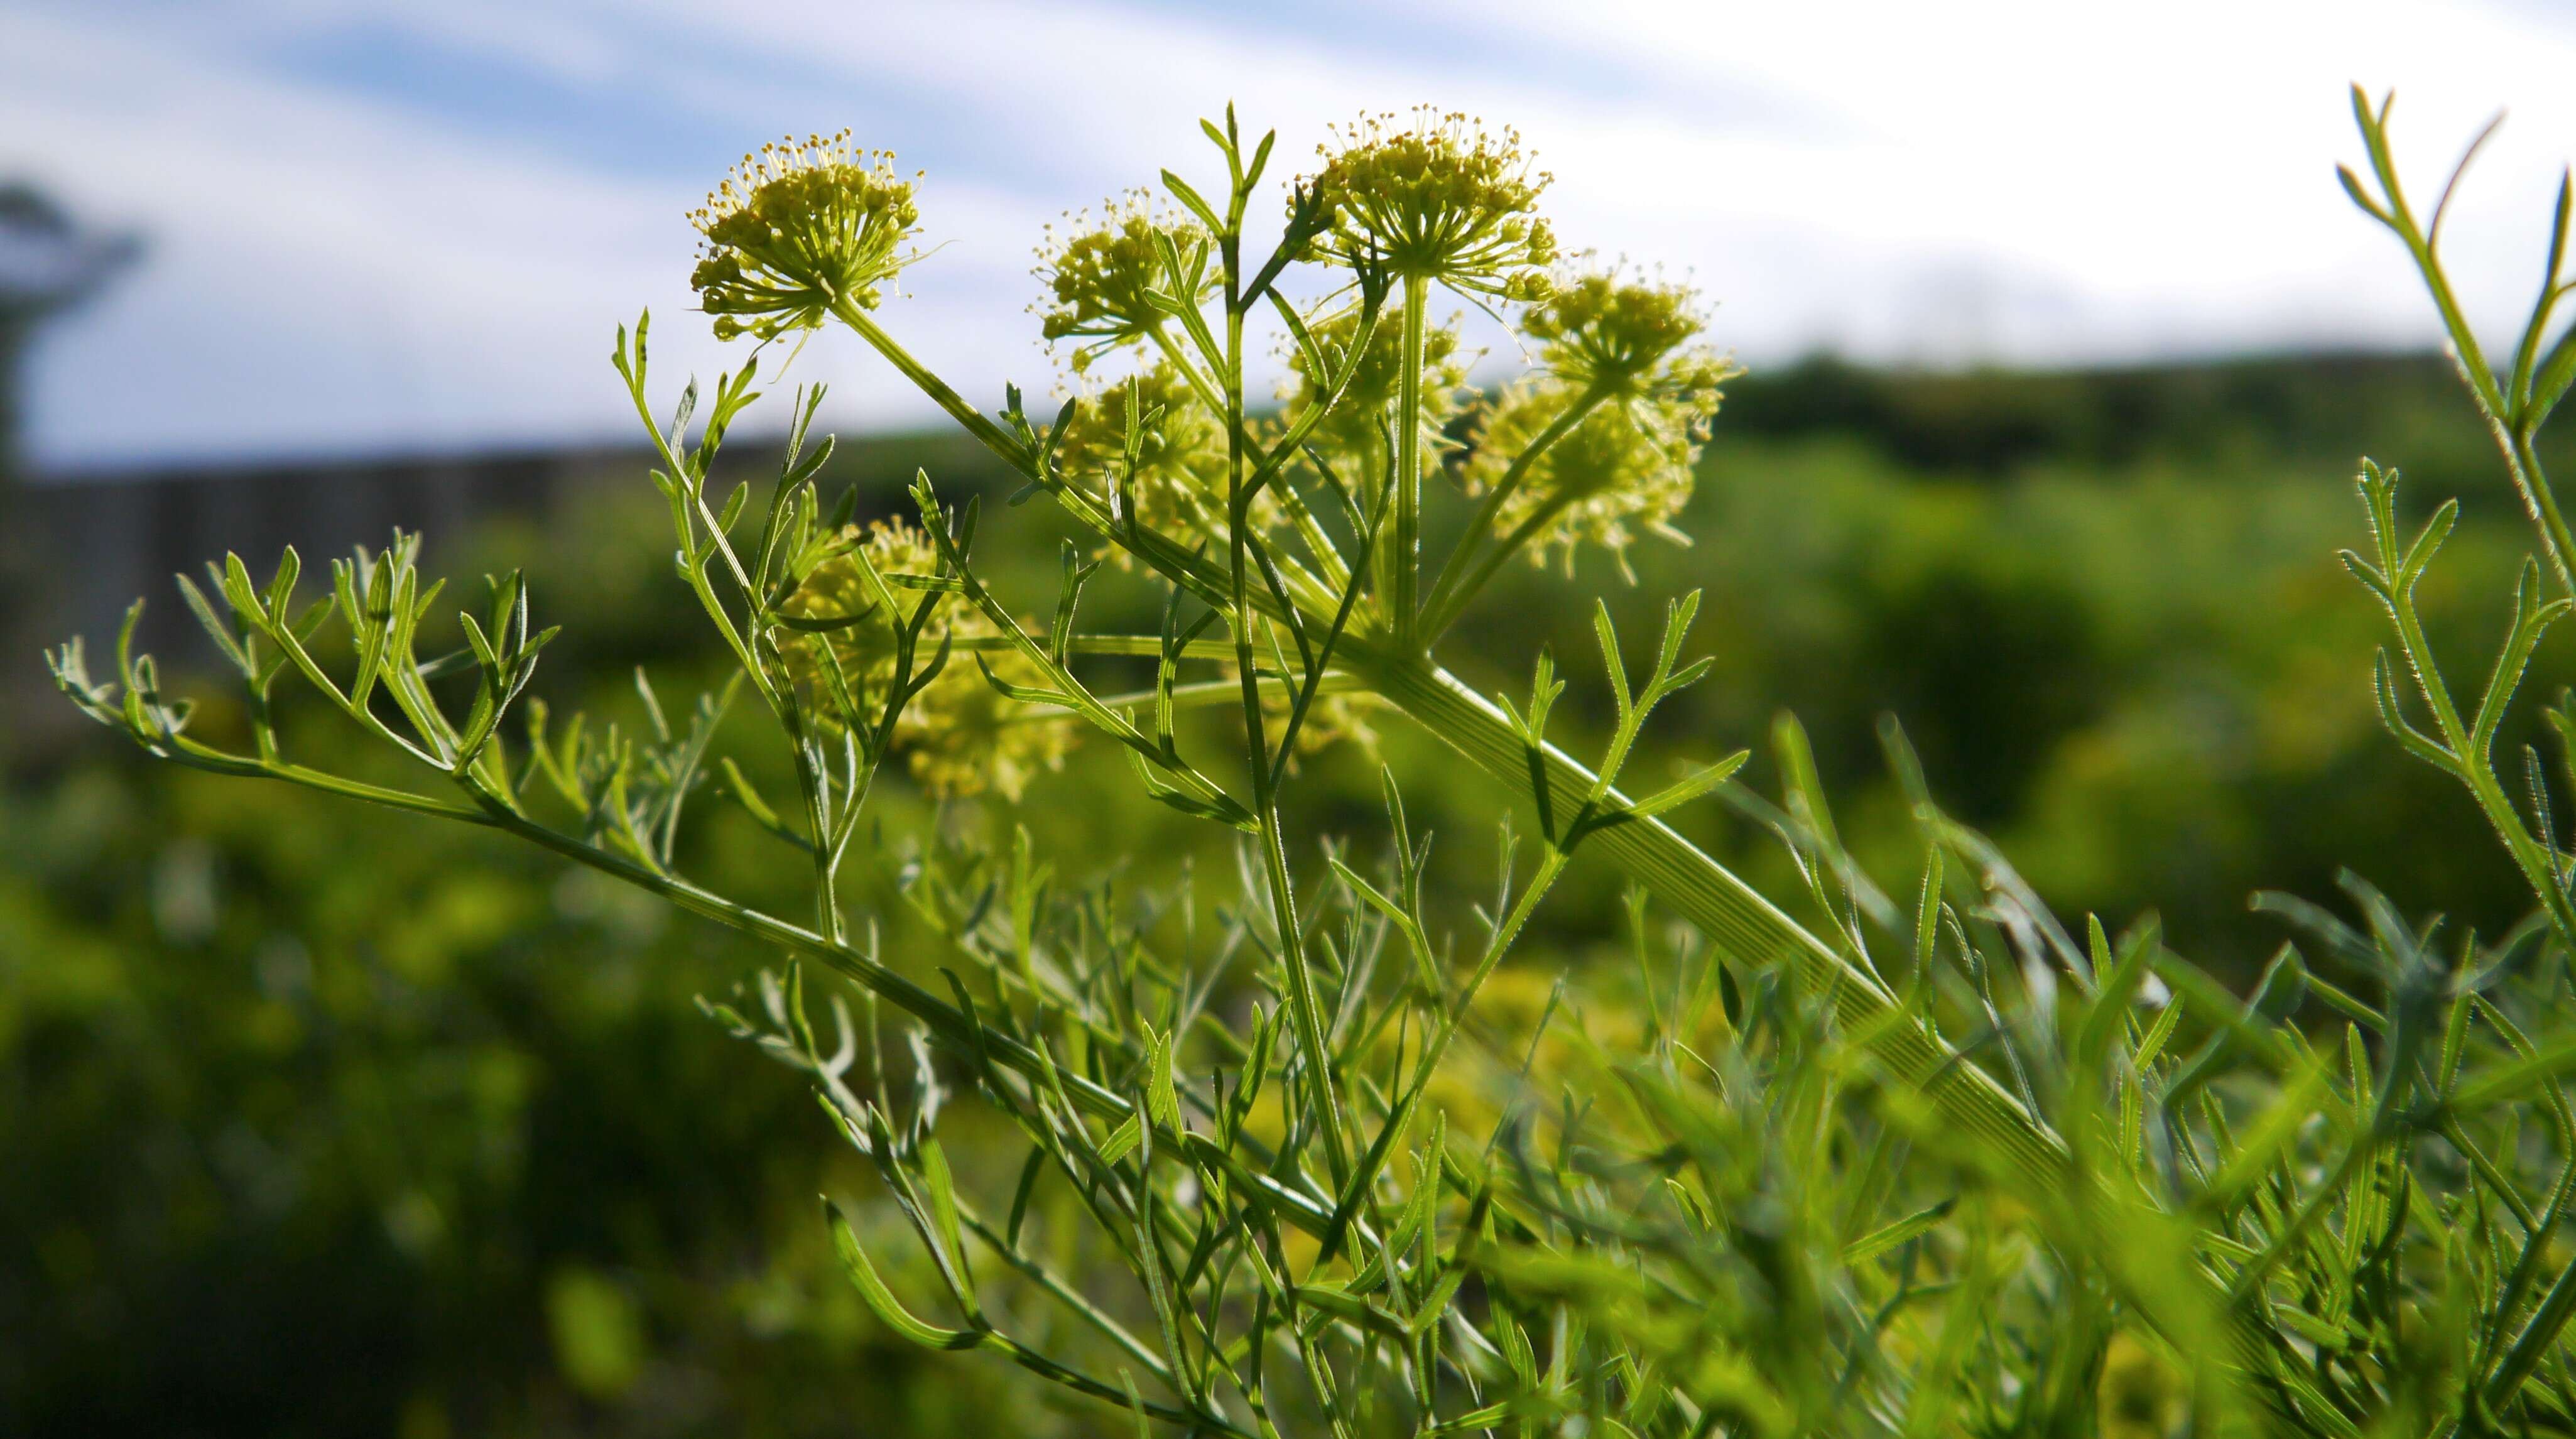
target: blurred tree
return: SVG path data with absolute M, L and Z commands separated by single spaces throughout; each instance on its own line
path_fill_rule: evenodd
M 13 484 L 19 464 L 19 390 L 23 360 L 40 325 L 98 291 L 114 273 L 132 261 L 141 249 L 138 238 L 130 234 L 106 232 L 83 225 L 44 193 L 26 182 L 0 182 L 0 485 Z
M 87 227 L 40 190 L 24 181 L 0 181 L 0 653 L 30 654 L 41 637 L 27 631 L 51 627 L 42 603 L 51 577 L 45 570 L 45 548 L 31 537 L 17 498 L 23 461 L 21 391 L 25 358 L 43 324 L 96 293 L 141 251 L 139 237 Z M 22 673 L 0 680 L 0 751 L 17 725 L 20 690 L 33 690 Z

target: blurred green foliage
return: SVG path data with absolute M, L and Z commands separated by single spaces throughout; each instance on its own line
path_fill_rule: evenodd
M 791 1074 L 752 1061 L 691 1005 L 776 958 L 513 844 L 283 791 L 160 769 L 101 735 L 66 751 L 14 755 L 0 828 L 0 1431 L 29 1434 L 1041 1433 L 1091 1424 L 978 1367 L 926 1365 L 868 1318 L 832 1263 L 812 1195 L 873 1189 Z M 1695 547 L 1637 549 L 1640 588 L 1592 575 L 1639 632 L 1663 594 L 1706 587 L 1699 638 L 1718 666 L 1664 723 L 1703 755 L 1754 743 L 1781 707 L 1803 717 L 1857 853 L 1909 854 L 1873 726 L 1897 712 L 1954 810 L 1993 833 L 2053 904 L 2118 923 L 2157 908 L 2177 949 L 2243 975 L 2283 936 L 2244 907 L 2257 887 L 2328 896 L 2340 865 L 2381 880 L 2407 912 L 2444 911 L 2492 935 L 2528 905 L 2467 800 L 2384 738 L 2367 698 L 2374 618 L 2331 554 L 2360 536 L 2347 482 L 2360 452 L 2406 467 L 2422 504 L 2460 492 L 2470 514 L 2424 601 L 2436 625 L 2491 644 L 2524 532 L 2452 378 L 2432 359 L 2332 357 L 2129 372 L 1902 376 L 1818 362 L 1735 386 L 1685 524 Z M 526 563 L 544 620 L 569 623 L 537 686 L 555 702 L 633 718 L 633 667 L 676 696 L 716 663 L 669 561 L 657 497 L 637 486 L 537 526 L 502 524 L 432 562 L 456 576 Z M 1035 814 L 1037 845 L 1073 878 L 1189 822 L 1149 804 L 1096 749 L 1035 784 L 1025 805 L 932 812 L 908 795 L 887 796 L 884 845 L 937 824 L 1006 828 Z M 1580 656 L 1584 612 L 1512 577 L 1481 599 L 1455 652 L 1499 661 L 1476 684 L 1507 687 L 1541 642 Z M 923 464 L 953 493 L 990 477 L 978 455 L 946 441 L 895 438 L 846 448 L 836 471 L 881 496 Z M 1615 947 L 1617 884 L 1579 864 L 1543 918 L 1540 949 L 1579 964 Z M 683 865 L 744 893 L 792 889 L 737 815 L 701 828 Z M 1482 835 L 1495 799 L 1457 765 L 1423 762 L 1407 796 L 1450 836 Z M 1376 789 L 1358 755 L 1327 753 L 1297 832 L 1368 824 Z M 1709 806 L 1686 827 L 1759 884 L 1790 888 L 1768 835 Z M 1437 850 L 1432 877 L 1463 912 L 1480 841 Z M 869 881 L 898 959 L 907 953 L 887 859 Z M 2549 646 L 2526 693 L 2551 696 L 2576 667 Z M 1390 718 L 1387 746 L 1423 745 Z

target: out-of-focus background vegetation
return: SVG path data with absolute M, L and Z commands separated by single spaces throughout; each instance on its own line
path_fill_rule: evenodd
M 690 1003 L 747 978 L 772 957 L 523 848 L 318 798 L 151 765 L 36 692 L 30 623 L 63 588 L 42 543 L 17 545 L 0 841 L 0 1431 L 27 1434 L 753 1434 L 1041 1432 L 1082 1426 L 984 1363 L 924 1359 L 874 1326 L 830 1263 L 813 1195 L 871 1192 L 792 1076 L 726 1036 Z M 2406 467 L 2417 501 L 2458 493 L 2468 513 L 2428 608 L 2463 638 L 2499 627 L 2521 523 L 2443 362 L 2428 356 L 2329 355 L 2108 372 L 1901 374 L 1818 360 L 1739 381 L 1705 456 L 1686 549 L 1640 546 L 1633 589 L 1604 564 L 1575 577 L 1626 614 L 1698 585 L 1717 669 L 1655 743 L 1694 758 L 1754 744 L 1782 707 L 1802 715 L 1857 849 L 1893 851 L 1896 815 L 1874 728 L 1899 714 L 1945 799 L 1999 840 L 2065 914 L 2162 912 L 2175 946 L 2240 976 L 2282 938 L 2244 904 L 2261 887 L 2325 895 L 2339 865 L 2382 879 L 2411 913 L 2439 909 L 2491 932 L 2519 913 L 2511 879 L 2466 803 L 2379 734 L 2366 686 L 2374 618 L 2332 555 L 2360 533 L 2348 478 L 2362 452 Z M 640 461 L 536 514 L 494 514 L 429 542 L 434 568 L 459 577 L 526 564 L 545 619 L 568 626 L 540 672 L 549 700 L 635 723 L 634 667 L 677 696 L 717 660 L 667 562 L 667 533 Z M 937 824 L 1001 834 L 1019 821 L 1071 879 L 1099 877 L 1101 855 L 1199 840 L 1093 749 L 1009 807 L 971 803 L 937 815 L 899 785 L 881 801 L 887 853 Z M 1451 662 L 1483 686 L 1520 685 L 1541 642 L 1589 674 L 1585 611 L 1535 572 L 1499 585 L 1449 647 Z M 1480 883 L 1494 800 L 1391 721 L 1380 732 L 1442 840 L 1449 883 Z M 975 454 L 944 438 L 848 444 L 833 476 L 882 511 L 918 463 L 955 491 L 990 483 Z M 1566 888 L 1530 961 L 1594 967 L 1616 933 L 1613 889 L 1595 873 Z M 766 841 L 709 802 L 683 866 L 755 895 L 781 882 Z M 1374 780 L 1362 755 L 1318 757 L 1296 832 L 1373 826 Z M 1759 830 L 1709 806 L 1692 833 L 1769 886 L 1788 876 Z M 900 961 L 917 966 L 887 862 L 857 867 Z M 998 512 L 986 545 L 1052 561 L 1037 508 Z M 293 734 L 320 754 L 354 751 L 308 715 Z M 2548 649 L 2536 669 L 2554 689 L 2571 657 Z

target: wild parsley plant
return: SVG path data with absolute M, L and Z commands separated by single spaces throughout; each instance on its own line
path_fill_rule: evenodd
M 2414 255 L 2539 539 L 2482 692 L 2455 700 L 2412 601 L 2456 510 L 2404 531 L 2393 470 L 2363 468 L 2369 548 L 2343 558 L 2391 620 L 2376 692 L 2398 742 L 2462 784 L 2533 891 L 2532 920 L 2503 936 L 2444 933 L 2349 877 L 2349 913 L 2266 895 L 2300 931 L 2242 1000 L 2162 944 L 2154 921 L 2066 928 L 1991 842 L 1942 812 L 1899 730 L 1883 731 L 1920 840 L 1920 868 L 1882 880 L 1845 848 L 1796 722 L 1776 725 L 1777 803 L 1732 782 L 1741 752 L 1644 793 L 1620 787 L 1658 706 L 1708 672 L 1689 652 L 1698 596 L 1675 598 L 1648 650 L 1593 615 L 1612 732 L 1587 761 L 1548 739 L 1566 680 L 1542 653 L 1526 693 L 1480 695 L 1442 664 L 1443 643 L 1503 567 L 1668 536 L 1729 374 L 1691 289 L 1563 251 L 1517 135 L 1438 111 L 1362 118 L 1283 189 L 1268 186 L 1274 139 L 1206 121 L 1213 166 L 1072 221 L 1041 250 L 1043 335 L 1067 347 L 1075 392 L 1050 416 L 980 410 L 904 348 L 893 298 L 924 222 L 918 180 L 843 136 L 764 148 L 698 210 L 697 290 L 719 336 L 768 345 L 839 325 L 925 394 L 1071 526 L 1050 613 L 1033 622 L 987 578 L 1006 520 L 917 476 L 907 517 L 862 524 L 818 491 L 817 389 L 797 392 L 776 482 L 717 491 L 713 461 L 758 394 L 762 350 L 658 419 L 641 319 L 613 356 L 654 447 L 680 574 L 732 662 L 722 689 L 636 735 L 560 722 L 524 695 L 543 646 L 523 575 L 499 578 L 448 654 L 420 653 L 439 595 L 410 536 L 333 564 L 327 593 L 304 603 L 291 549 L 263 585 L 237 556 L 179 587 L 243 688 L 248 747 L 209 744 L 127 632 L 102 683 L 74 640 L 50 659 L 74 702 L 160 757 L 509 833 L 778 948 L 789 964 L 715 1018 L 809 1078 L 835 1127 L 874 1167 L 916 1257 L 899 1263 L 826 1205 L 847 1275 L 882 1322 L 930 1350 L 986 1350 L 1135 1429 L 1230 1435 L 2523 1434 L 2576 1432 L 2565 1335 L 2576 1287 L 2562 1228 L 2575 1193 L 2575 852 L 2559 837 L 2548 765 L 2492 752 L 2541 633 L 2576 600 L 2576 550 L 2532 442 L 2576 372 L 2560 323 L 2570 196 L 2562 185 L 2542 295 L 2507 367 L 2492 367 L 2462 319 L 2438 252 L 2444 204 L 2419 224 L 2388 154 L 2388 106 L 2355 97 L 2371 173 L 2345 185 Z M 931 793 L 1017 792 L 1081 736 L 1125 762 L 1142 794 L 1203 824 L 1239 891 L 1203 923 L 1194 895 L 1062 884 L 1031 849 L 926 835 L 903 862 L 902 894 L 941 945 L 934 991 L 889 963 L 844 894 L 867 797 L 890 758 Z M 1303 753 L 1376 709 L 1421 727 L 1522 802 L 1526 839 L 1503 833 L 1491 897 L 1462 931 L 1426 898 L 1428 839 L 1389 770 L 1375 836 L 1290 834 L 1281 802 Z M 1504 962 L 1577 857 L 1626 878 L 1635 1007 L 1573 1021 L 1567 983 L 1532 992 Z M 809 913 L 771 913 L 678 872 L 683 813 L 709 787 L 744 809 L 808 877 Z M 416 788 L 309 768 L 286 753 L 272 706 L 297 685 L 429 779 Z M 1766 898 L 1662 821 L 1710 795 L 1780 837 L 1804 884 Z M 1015 1181 L 985 1190 L 943 1146 L 941 1114 L 960 1090 L 1016 1134 Z M 1477 396 L 1442 291 L 1514 325 L 1530 371 Z M 795 793 L 773 800 L 715 746 L 721 715 L 748 701 L 791 760 Z M 1159 627 L 1107 633 L 1080 616 L 1101 569 L 1155 593 Z M 1292 377 L 1276 407 L 1249 393 L 1247 349 L 1268 335 Z M 1182 743 L 1192 709 L 1231 715 L 1232 748 Z M 911 1058 L 889 1078 L 880 1019 L 893 1007 Z M 1102 676 L 1150 662 L 1151 685 L 1119 693 Z

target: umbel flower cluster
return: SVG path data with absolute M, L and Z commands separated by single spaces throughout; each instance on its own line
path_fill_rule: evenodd
M 1163 336 L 1185 306 L 1193 311 L 1209 300 L 1220 277 L 1207 265 L 1209 237 L 1203 226 L 1165 213 L 1147 193 L 1136 192 L 1109 202 L 1097 224 L 1086 214 L 1067 215 L 1062 236 L 1050 225 L 1040 246 L 1037 274 L 1047 293 L 1041 303 L 1042 335 L 1051 344 L 1068 338 L 1084 342 L 1071 352 L 1071 367 L 1079 374 L 1095 356 L 1126 344 Z M 1170 287 L 1175 265 L 1186 286 L 1177 292 Z
M 784 613 L 808 624 L 832 624 L 804 642 L 781 646 L 782 661 L 792 679 L 810 698 L 820 694 L 834 666 L 866 708 L 880 706 L 897 677 L 900 632 L 915 614 L 875 602 L 865 568 L 884 576 L 923 576 L 938 571 L 938 551 L 918 526 L 898 517 L 843 529 L 843 552 L 817 566 L 783 605 Z M 965 798 L 991 791 L 1014 803 L 1037 773 L 1060 768 L 1076 734 L 1065 715 L 1013 703 L 984 680 L 971 659 L 946 665 L 902 707 L 893 732 L 914 781 L 939 798 Z M 949 616 L 951 640 L 971 645 L 996 639 L 1002 631 L 986 616 L 968 608 Z M 1017 656 L 996 653 L 986 660 L 1002 673 L 1026 678 L 1026 665 Z M 896 603 L 912 611 L 934 602 L 930 594 L 898 589 Z
M 1534 169 L 1514 130 L 1489 135 L 1478 120 L 1424 106 L 1413 112 L 1410 125 L 1393 113 L 1364 117 L 1318 150 L 1323 166 L 1305 185 L 1325 221 L 1313 241 L 1312 255 L 1357 269 L 1426 280 L 1515 301 L 1543 296 L 1558 248 L 1550 224 L 1536 212 L 1539 198 L 1553 178 Z
M 1471 492 L 1501 496 L 1495 520 L 1535 564 L 1555 556 L 1571 574 L 1577 550 L 1587 543 L 1608 550 L 1626 567 L 1625 551 L 1640 530 L 1688 544 L 1673 523 L 1691 495 L 1695 465 L 1734 365 L 1697 341 L 1705 328 L 1693 289 L 1595 271 L 1568 277 L 1523 317 L 1522 332 L 1537 345 L 1543 369 L 1513 382 L 1484 414 L 1464 479 Z M 1548 445 L 1540 437 L 1589 402 L 1590 411 Z M 1534 454 L 1515 483 L 1516 457 Z
M 918 224 L 913 182 L 895 174 L 892 153 L 857 149 L 847 132 L 771 144 L 746 157 L 690 217 L 704 240 L 691 280 L 720 340 L 747 334 L 766 340 L 790 330 L 817 328 L 836 302 L 871 310 L 906 259 L 899 250 Z
M 1238 225 L 1251 186 L 1238 153 L 1231 205 L 1213 204 L 1175 176 L 1165 199 L 1134 191 L 1049 228 L 1037 256 L 1039 330 L 1050 344 L 1067 343 L 1075 394 L 1054 426 L 1029 425 L 1013 453 L 1044 455 L 1040 487 L 1060 486 L 1103 522 L 1095 550 L 1131 573 L 1170 565 L 1148 552 L 1157 541 L 1185 553 L 1222 554 L 1241 533 L 1283 599 L 1346 612 L 1348 630 L 1418 647 L 1439 634 L 1510 557 L 1571 565 L 1586 546 L 1619 559 L 1641 534 L 1672 539 L 1729 365 L 1703 343 L 1705 317 L 1691 288 L 1562 256 L 1540 204 L 1548 185 L 1515 133 L 1427 107 L 1364 117 L 1321 148 L 1319 169 L 1291 187 L 1286 234 L 1255 295 L 1236 291 L 1239 319 L 1276 316 L 1287 373 L 1274 414 L 1247 412 L 1240 349 L 1220 339 L 1228 260 L 1217 240 Z M 773 337 L 839 317 L 883 348 L 892 342 L 867 314 L 909 258 L 900 247 L 918 223 L 913 184 L 842 136 L 752 156 L 695 218 L 709 246 L 695 279 L 720 336 Z M 1430 322 L 1424 296 L 1444 287 L 1515 324 L 1536 369 L 1479 396 L 1459 319 Z M 1464 536 L 1433 581 L 1418 541 L 1425 486 L 1445 469 L 1474 507 Z M 991 783 L 1007 792 L 1056 753 L 1046 732 L 979 716 L 972 728 L 994 735 Z M 966 755 L 960 723 L 909 721 L 898 732 L 917 754 Z M 793 603 L 826 613 L 851 580 L 827 564 Z M 1326 293 L 1309 307 L 1289 303 L 1280 281 L 1298 265 L 1316 265 Z M 1312 702 L 1305 743 L 1357 726 L 1322 722 L 1364 701 Z M 948 759 L 915 759 L 917 773 L 957 792 L 976 783 Z M 954 675 L 922 693 L 923 713 L 963 702 Z

